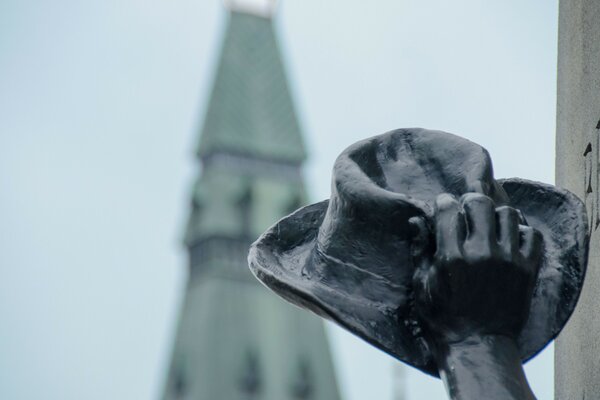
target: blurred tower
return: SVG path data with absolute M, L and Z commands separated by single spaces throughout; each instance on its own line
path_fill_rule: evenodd
M 405 366 L 396 361 L 394 361 L 392 368 L 393 378 L 392 385 L 393 383 L 392 396 L 392 400 L 407 400 L 406 391 L 406 383 Z
M 229 20 L 197 154 L 203 170 L 194 187 L 185 242 L 189 252 L 189 279 L 163 399 L 168 400 L 339 400 L 339 395 L 327 341 L 321 320 L 284 302 L 264 287 L 251 275 L 246 260 L 248 247 L 268 226 L 305 203 L 306 197 L 301 171 L 306 152 L 287 83 L 269 8 L 253 9 L 239 0 L 229 2 Z

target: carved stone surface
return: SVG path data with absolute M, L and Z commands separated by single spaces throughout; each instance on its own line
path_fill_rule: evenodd
M 334 166 L 331 199 L 301 209 L 281 220 L 263 234 L 250 250 L 249 263 L 254 274 L 265 284 L 284 298 L 335 322 L 396 358 L 434 376 L 442 375 L 452 398 L 477 398 L 477 389 L 490 391 L 487 398 L 533 399 L 520 365 L 541 350 L 559 333 L 575 307 L 585 274 L 588 242 L 585 206 L 570 192 L 548 185 L 516 178 L 495 181 L 488 152 L 475 143 L 447 133 L 420 129 L 401 129 L 356 143 L 339 156 Z
M 556 156 L 556 184 L 575 193 L 586 201 L 591 238 L 589 267 L 585 283 L 576 310 L 555 344 L 555 398 L 562 400 L 600 399 L 600 183 L 600 25 L 597 20 L 600 13 L 600 3 L 596 0 L 561 0 L 559 10 L 557 109 Z

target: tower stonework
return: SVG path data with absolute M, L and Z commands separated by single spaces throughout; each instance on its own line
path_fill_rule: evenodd
M 578 305 L 568 324 L 557 340 L 555 350 L 555 398 L 561 400 L 600 399 L 600 178 L 600 23 L 600 2 L 596 0 L 560 0 L 559 14 L 557 132 L 556 185 L 567 188 L 585 200 L 591 236 L 589 261 L 585 282 Z
M 189 253 L 189 276 L 163 399 L 170 400 L 339 400 L 339 394 L 324 328 L 320 319 L 281 300 L 258 282 L 251 274 L 247 265 L 247 252 L 250 244 L 270 225 L 307 201 L 300 167 L 307 156 L 289 91 L 274 29 L 270 16 L 231 10 L 211 97 L 205 117 L 198 152 L 202 172 L 193 189 L 190 216 L 185 240 Z

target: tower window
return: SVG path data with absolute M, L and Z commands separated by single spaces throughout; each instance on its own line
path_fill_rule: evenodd
M 242 231 L 244 236 L 249 237 L 251 233 L 252 229 L 251 225 L 252 221 L 252 185 L 248 184 L 238 202 L 239 207 L 241 215 L 241 221 Z
M 187 385 L 185 377 L 182 368 L 179 368 L 176 373 L 174 379 L 173 384 L 173 388 L 174 398 L 180 400 L 178 399 L 183 399 L 187 392 Z
M 249 399 L 254 399 L 261 390 L 262 384 L 258 357 L 254 351 L 248 351 L 246 354 L 239 383 L 240 389 L 247 397 Z
M 312 372 L 308 363 L 306 359 L 302 358 L 298 362 L 296 368 L 294 379 L 292 386 L 292 398 L 295 400 L 307 400 L 313 398 L 314 386 L 312 376 Z

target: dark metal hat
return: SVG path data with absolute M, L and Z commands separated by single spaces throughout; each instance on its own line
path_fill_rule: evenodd
M 521 358 L 525 362 L 543 349 L 562 329 L 575 307 L 584 280 L 588 251 L 587 219 L 583 203 L 572 193 L 550 185 L 519 179 L 494 180 L 491 160 L 486 150 L 477 144 L 448 133 L 421 129 L 400 129 L 356 143 L 344 151 L 334 163 L 331 199 L 307 206 L 282 219 L 265 232 L 251 247 L 249 257 L 250 268 L 259 280 L 285 299 L 335 322 L 387 353 L 427 373 L 438 376 L 438 369 L 413 310 L 412 280 L 415 267 L 411 255 L 411 231 L 407 220 L 414 216 L 432 217 L 434 199 L 443 192 L 459 197 L 468 192 L 479 192 L 491 197 L 497 205 L 509 205 L 520 210 L 529 225 L 540 231 L 544 240 L 544 254 L 533 296 L 528 320 L 518 339 Z

